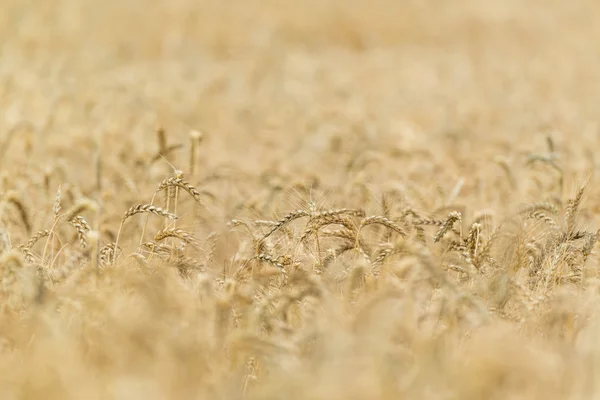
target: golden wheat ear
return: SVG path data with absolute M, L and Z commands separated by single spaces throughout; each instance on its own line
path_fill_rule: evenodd
M 114 247 L 115 249 L 119 247 L 118 246 L 120 236 L 124 223 L 131 217 L 135 215 L 142 214 L 150 214 L 166 218 L 170 220 L 175 220 L 179 218 L 176 215 L 165 210 L 159 207 L 149 204 L 140 203 L 136 205 L 129 208 L 124 215 L 121 221 Z M 113 256 L 116 257 L 116 252 L 113 252 Z M 116 261 L 113 258 L 112 262 Z

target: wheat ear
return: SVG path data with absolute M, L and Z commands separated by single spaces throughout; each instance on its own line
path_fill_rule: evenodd
M 288 214 L 275 222 L 271 229 L 264 235 L 263 234 L 262 240 L 264 240 L 274 233 L 278 230 L 295 220 L 304 217 L 310 216 L 310 214 L 303 210 L 297 210 Z
M 86 236 L 87 232 L 91 231 L 91 227 L 87 222 L 82 216 L 77 216 L 72 219 L 69 222 L 77 231 L 81 247 L 86 249 L 87 245 L 87 240 Z
M 182 229 L 171 228 L 169 229 L 163 229 L 158 232 L 154 237 L 154 242 L 158 242 L 167 238 L 176 238 L 181 240 L 187 243 L 194 243 L 196 240 L 193 235 L 186 231 Z
M 190 141 L 190 162 L 189 160 L 190 167 L 190 171 L 192 175 L 195 173 L 197 158 L 196 160 L 198 150 L 202 141 L 204 137 L 203 133 L 197 130 L 193 130 L 189 133 Z
M 456 222 L 461 220 L 461 213 L 454 211 L 448 214 L 448 216 L 434 237 L 434 242 L 437 242 L 442 239 L 445 234 L 450 230 L 451 230 Z
M 151 204 L 143 204 L 143 203 L 131 207 L 127 211 L 122 219 L 117 235 L 115 242 L 115 248 L 117 248 L 120 236 L 123 226 L 127 219 L 137 214 L 145 213 L 146 214 L 151 214 L 159 216 L 164 217 L 171 220 L 175 220 L 178 218 L 176 215 L 169 212 L 159 207 L 155 206 Z M 113 258 L 113 262 L 115 261 Z
M 364 227 L 368 225 L 375 224 L 379 224 L 384 226 L 396 232 L 402 236 L 406 236 L 406 233 L 400 226 L 384 216 L 371 216 L 362 220 L 359 228 L 359 232 Z

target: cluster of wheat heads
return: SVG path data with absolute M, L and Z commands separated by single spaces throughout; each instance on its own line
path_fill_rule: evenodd
M 47 213 L 32 210 L 16 189 L 7 192 L 0 203 L 4 214 L 0 260 L 2 340 L 1 382 L 8 392 L 34 397 L 44 393 L 56 398 L 99 397 L 132 394 L 162 398 L 280 398 L 283 390 L 286 398 L 438 398 L 488 398 L 494 394 L 550 396 L 557 391 L 585 393 L 589 373 L 565 374 L 566 366 L 577 371 L 585 367 L 585 354 L 591 354 L 596 327 L 591 301 L 597 299 L 596 262 L 593 251 L 599 235 L 586 227 L 589 221 L 583 205 L 589 181 L 566 198 L 559 195 L 565 183 L 550 170 L 539 173 L 549 195 L 504 215 L 488 210 L 473 210 L 449 203 L 427 210 L 428 203 L 391 190 L 361 207 L 326 207 L 335 196 L 314 200 L 305 182 L 289 184 L 306 201 L 298 208 L 271 219 L 249 219 L 273 199 L 271 183 L 261 199 L 245 198 L 229 209 L 241 215 L 218 228 L 205 229 L 221 217 L 209 210 L 221 200 L 207 188 L 215 174 L 192 180 L 183 171 L 169 167 L 168 175 L 157 183 L 150 201 L 134 202 L 106 217 L 109 206 L 87 198 L 69 185 L 60 186 L 48 205 Z M 193 131 L 189 143 L 189 163 L 197 159 L 198 135 Z M 158 154 L 170 151 L 162 130 L 158 133 Z M 151 154 L 148 163 L 161 159 Z
M 597 232 L 600 213 L 598 118 L 600 63 L 597 1 L 483 0 L 434 1 L 272 0 L 103 0 L 2 0 L 0 10 L 0 399 L 290 399 L 294 400 L 489 399 L 587 399 L 599 397 L 600 331 Z

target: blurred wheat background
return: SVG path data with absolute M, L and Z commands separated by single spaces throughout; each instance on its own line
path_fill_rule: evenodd
M 197 0 L 0 0 L 0 399 L 600 399 L 600 269 L 598 252 L 600 113 L 600 4 L 590 0 L 420 0 Z

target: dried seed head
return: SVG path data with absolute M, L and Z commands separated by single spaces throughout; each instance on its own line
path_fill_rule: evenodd
M 182 229 L 171 228 L 167 229 L 163 229 L 158 232 L 157 233 L 154 238 L 155 243 L 170 237 L 179 239 L 187 243 L 194 243 L 196 240 L 193 235 Z
M 452 229 L 455 223 L 461 219 L 461 215 L 459 212 L 453 211 L 448 214 L 448 216 L 441 227 L 438 231 L 434 237 L 434 242 L 438 242 L 446 233 Z
M 23 199 L 19 196 L 17 192 L 11 191 L 6 195 L 5 200 L 8 203 L 13 205 L 18 211 L 21 220 L 27 232 L 31 234 L 31 225 L 26 205 L 24 203 Z
M 123 220 L 125 220 L 130 217 L 137 214 L 143 213 L 147 213 L 156 215 L 170 219 L 175 220 L 179 218 L 175 215 L 162 209 L 162 208 L 149 204 L 139 204 L 131 207 L 124 215 Z
M 176 175 L 172 177 L 165 179 L 159 186 L 156 191 L 158 192 L 167 189 L 171 187 L 176 187 L 182 189 L 192 196 L 200 205 L 204 205 L 202 198 L 202 194 L 195 187 L 185 180 L 183 178 L 183 174 L 180 170 L 178 176 L 176 170 Z
M 61 209 L 61 188 L 59 185 L 57 192 L 54 203 L 53 210 L 54 219 L 55 221 L 58 219 Z
M 92 229 L 85 219 L 81 216 L 77 216 L 72 219 L 68 222 L 77 230 L 80 243 L 82 248 L 87 248 L 87 242 L 86 233 Z
M 365 226 L 373 224 L 379 224 L 384 226 L 396 232 L 402 236 L 406 236 L 406 232 L 397 224 L 390 220 L 384 216 L 371 216 L 366 218 L 361 222 L 360 227 L 361 229 Z
M 18 247 L 30 248 L 28 249 L 30 249 L 41 239 L 50 235 L 51 231 L 46 229 L 47 230 L 42 230 L 37 232 L 24 244 Z

